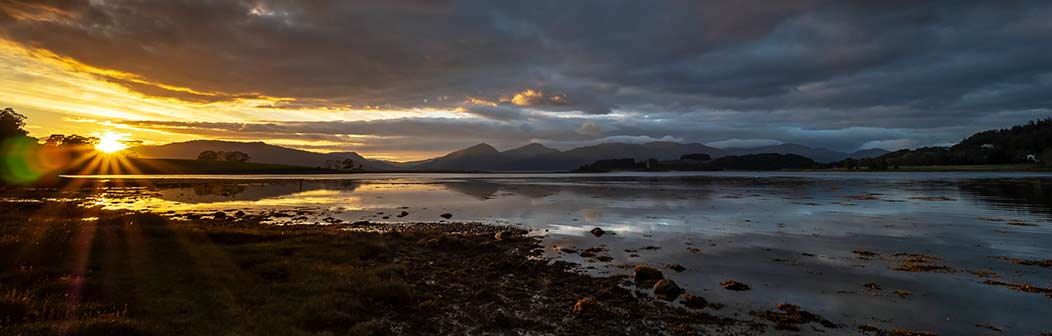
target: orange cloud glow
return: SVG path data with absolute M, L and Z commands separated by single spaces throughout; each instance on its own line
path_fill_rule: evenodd
M 0 68 L 6 73 L 0 80 L 0 105 L 12 107 L 29 118 L 27 130 L 35 137 L 44 138 L 51 134 L 91 134 L 119 131 L 131 139 L 153 144 L 200 139 L 245 140 L 210 134 L 198 134 L 145 127 L 130 127 L 122 121 L 137 120 L 196 121 L 205 120 L 218 122 L 364 120 L 418 117 L 437 117 L 460 118 L 465 116 L 461 112 L 427 109 L 386 110 L 379 106 L 370 106 L 354 109 L 344 106 L 326 106 L 315 104 L 299 106 L 296 99 L 249 94 L 235 94 L 203 91 L 153 82 L 136 74 L 95 67 L 44 50 L 28 48 L 13 42 L 0 40 Z M 345 143 L 335 143 L 293 139 L 275 139 L 259 138 L 254 140 L 309 150 L 332 151 L 370 141 L 367 135 Z M 380 157 L 402 160 L 412 160 L 435 154 L 427 153 L 375 153 Z

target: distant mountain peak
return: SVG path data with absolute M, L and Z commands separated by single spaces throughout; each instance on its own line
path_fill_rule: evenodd
M 538 148 L 551 149 L 551 148 L 539 143 L 533 142 L 530 143 L 522 146 L 515 149 L 535 148 Z
M 490 153 L 490 152 L 494 153 L 499 152 L 495 147 L 486 143 L 480 143 L 457 152 L 466 153 Z
M 505 158 L 507 160 L 516 160 L 548 154 L 559 153 L 560 151 L 556 149 L 548 147 L 538 143 L 531 143 L 526 145 L 502 152 L 501 153 Z

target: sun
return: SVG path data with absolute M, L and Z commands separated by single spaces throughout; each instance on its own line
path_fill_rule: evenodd
M 107 132 L 99 137 L 99 142 L 95 146 L 95 150 L 105 153 L 114 153 L 125 149 L 129 147 L 123 142 L 127 138 L 126 134 L 111 132 Z

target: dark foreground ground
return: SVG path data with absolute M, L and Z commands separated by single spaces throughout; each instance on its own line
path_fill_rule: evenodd
M 109 211 L 78 206 L 75 202 L 36 196 L 46 202 L 0 202 L 0 335 L 580 335 L 743 335 L 770 334 L 932 335 L 908 330 L 887 330 L 836 323 L 787 304 L 733 318 L 715 316 L 723 305 L 679 292 L 676 286 L 641 277 L 658 270 L 645 268 L 634 277 L 592 277 L 574 271 L 574 265 L 543 259 L 538 241 L 516 228 L 461 223 L 382 225 L 363 222 L 351 224 L 279 226 L 260 224 L 267 216 L 247 215 L 233 210 L 213 215 Z M 663 299 L 655 299 L 653 288 L 660 288 Z
M 154 214 L 85 209 L 57 201 L 45 203 L 2 203 L 0 211 L 0 335 L 375 335 L 398 334 L 694 334 L 708 330 L 722 334 L 758 334 L 771 327 L 765 324 L 714 317 L 703 311 L 672 306 L 621 286 L 629 281 L 626 277 L 595 278 L 572 272 L 569 265 L 536 259 L 537 242 L 516 229 L 466 224 L 425 224 L 378 229 L 368 224 L 348 225 L 277 227 L 259 225 L 260 217 L 230 215 L 225 218 L 186 220 Z

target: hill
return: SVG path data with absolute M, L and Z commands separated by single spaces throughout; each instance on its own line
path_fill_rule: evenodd
M 877 156 L 888 152 L 881 149 L 864 150 L 849 154 L 825 149 L 793 144 L 787 144 L 750 148 L 719 149 L 698 143 L 652 142 L 643 144 L 621 143 L 604 143 L 561 151 L 535 143 L 514 149 L 502 152 L 487 144 L 480 144 L 450 153 L 444 156 L 423 161 L 415 165 L 404 165 L 403 167 L 419 170 L 502 171 L 569 171 L 600 160 L 627 159 L 642 161 L 653 159 L 662 161 L 677 160 L 683 155 L 692 154 L 705 154 L 715 158 L 733 155 L 741 156 L 759 154 L 791 154 L 806 157 L 819 162 L 832 162 L 851 157 L 858 158 Z
M 1052 118 L 1047 118 L 1008 128 L 978 132 L 949 147 L 925 147 L 914 149 L 906 149 L 893 152 L 872 159 L 856 160 L 844 160 L 833 165 L 851 169 L 864 166 L 873 169 L 885 169 L 906 166 L 990 165 L 1001 164 L 1041 163 L 1047 165 L 1052 162 Z
M 85 170 L 81 168 L 75 168 L 65 174 L 69 175 L 100 175 L 141 174 L 315 174 L 346 173 L 342 171 L 331 169 L 247 162 L 168 159 L 158 159 L 128 158 L 124 167 L 119 168 L 119 171 L 113 171 L 114 167 L 108 166 Z
M 154 146 L 150 145 L 138 146 L 127 149 L 126 152 L 138 158 L 153 158 L 195 160 L 201 152 L 209 150 L 230 152 L 235 151 L 244 152 L 250 156 L 250 162 L 272 164 L 309 167 L 329 167 L 332 163 L 350 159 L 354 161 L 355 166 L 360 165 L 363 170 L 392 170 L 397 168 L 383 161 L 367 159 L 358 154 L 353 152 L 325 154 L 294 149 L 272 145 L 261 142 L 240 142 L 209 140 L 195 140 Z
M 670 160 L 663 161 L 655 160 L 638 161 L 631 159 L 610 159 L 598 160 L 592 163 L 581 166 L 577 171 L 699 171 L 740 170 L 758 171 L 767 170 L 787 170 L 812 169 L 820 166 L 817 162 L 809 158 L 794 154 L 763 153 L 763 154 L 730 155 L 708 160 L 696 160 L 692 159 Z
M 482 143 L 477 145 L 450 153 L 444 156 L 432 159 L 413 168 L 421 170 L 461 170 L 465 171 L 484 170 L 492 170 L 498 164 L 504 160 L 502 153 L 489 144 Z
M 886 150 L 877 148 L 875 149 L 862 150 L 851 153 L 847 153 L 821 148 L 817 148 L 796 144 L 787 143 L 785 144 L 748 148 L 727 148 L 728 152 L 735 155 L 762 154 L 768 153 L 783 154 L 793 154 L 806 157 L 821 163 L 828 163 L 851 158 L 859 159 L 880 156 L 889 152 Z
M 703 153 L 714 157 L 725 155 L 725 151 L 698 143 L 684 144 L 669 142 L 653 142 L 642 144 L 616 143 L 607 143 L 577 148 L 563 152 L 554 152 L 509 162 L 501 166 L 501 170 L 510 171 L 566 171 L 575 169 L 585 164 L 605 159 L 629 158 L 641 161 L 650 159 L 667 160 L 679 159 L 682 155 L 689 154 Z
M 849 154 L 847 158 L 861 159 L 866 158 L 872 158 L 881 156 L 892 152 L 881 148 L 873 148 L 871 149 L 860 150 Z

